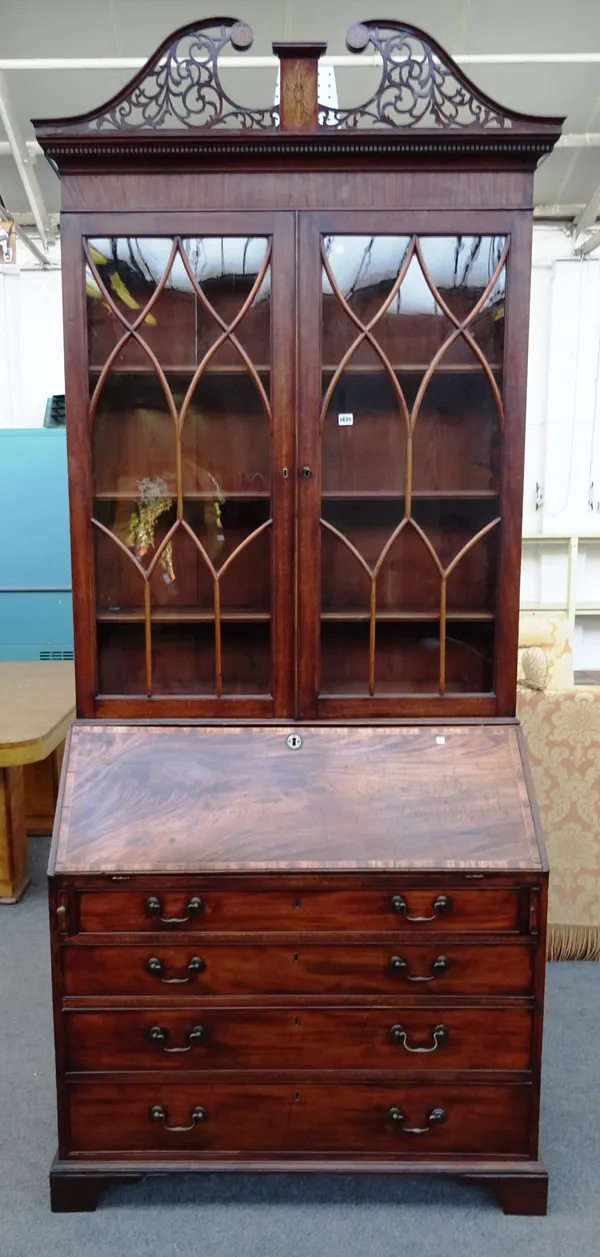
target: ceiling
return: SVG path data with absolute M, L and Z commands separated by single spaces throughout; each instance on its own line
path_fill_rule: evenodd
M 377 0 L 372 9 L 362 0 L 240 0 L 232 14 L 250 22 L 256 34 L 252 54 L 270 54 L 272 40 L 295 39 L 327 40 L 329 53 L 345 53 L 345 31 L 353 21 L 378 16 L 378 4 L 382 12 L 418 25 L 437 39 L 451 54 L 600 53 L 600 4 L 593 0 L 515 0 L 453 0 L 403 0 L 402 5 Z M 21 0 L 17 5 L 0 0 L 0 9 L 7 5 L 3 18 L 0 58 L 148 57 L 171 30 L 193 19 L 211 16 L 220 7 L 215 0 L 50 0 Z M 566 133 L 600 133 L 600 60 L 594 64 L 473 64 L 463 67 L 476 84 L 502 104 L 527 112 L 566 116 Z M 9 98 L 13 117 L 26 140 L 34 138 L 30 118 L 77 113 L 100 105 L 133 76 L 130 69 L 5 69 L 0 88 Z M 558 148 L 539 168 L 535 184 L 536 205 L 574 216 L 597 194 L 600 202 L 600 146 Z M 242 101 L 269 104 L 273 97 L 274 70 L 235 70 L 235 95 Z M 10 155 L 0 154 L 0 193 L 13 214 L 27 214 L 31 209 L 15 163 Z M 370 70 L 341 67 L 336 72 L 340 102 L 357 102 L 369 95 Z M 47 211 L 57 213 L 61 199 L 58 179 L 41 156 L 33 167 Z M 0 121 L 0 142 L 8 137 Z

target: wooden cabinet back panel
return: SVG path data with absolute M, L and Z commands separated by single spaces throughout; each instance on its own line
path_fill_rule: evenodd
M 252 943 L 216 944 L 198 940 L 197 947 L 150 941 L 143 946 L 71 946 L 63 951 L 64 990 L 67 995 L 135 995 L 180 997 L 240 994 L 268 995 L 291 994 L 436 994 L 525 995 L 532 989 L 534 949 L 523 945 L 460 945 L 452 942 L 415 944 L 393 939 L 389 944 L 291 943 L 274 945 Z
M 401 883 L 377 890 L 354 888 L 330 891 L 299 886 L 297 890 L 255 890 L 250 884 L 247 889 L 213 890 L 201 881 L 186 879 L 181 888 L 162 890 L 159 883 L 148 882 L 148 888 L 124 891 L 83 891 L 79 897 L 79 928 L 84 932 L 157 932 L 161 933 L 227 931 L 295 931 L 325 929 L 414 932 L 418 929 L 473 932 L 516 931 L 518 922 L 518 892 L 509 888 L 478 890 L 427 887 L 402 890 Z M 397 902 L 401 897 L 406 907 Z
M 531 1097 L 530 1086 L 448 1086 L 441 1082 L 407 1088 L 398 1083 L 381 1085 L 335 1085 L 225 1081 L 153 1078 L 142 1082 L 78 1082 L 67 1087 L 72 1152 L 141 1152 L 149 1150 L 193 1155 L 244 1151 L 376 1153 L 402 1157 L 460 1154 L 525 1154 L 528 1148 L 527 1123 Z M 429 1115 L 442 1108 L 444 1116 L 438 1125 Z M 393 1120 L 389 1109 L 399 1109 L 404 1120 Z M 158 1121 L 150 1115 L 156 1105 L 164 1114 Z M 194 1121 L 193 1113 L 203 1109 L 203 1120 Z M 191 1129 L 168 1131 L 166 1125 Z
M 246 1069 L 250 1070 L 315 1069 L 436 1070 L 468 1069 L 527 1070 L 531 1060 L 532 1012 L 524 1008 L 484 1009 L 422 1009 L 395 1007 L 359 1008 L 210 1008 L 91 1011 L 69 1010 L 64 1013 L 67 1070 L 74 1071 Z

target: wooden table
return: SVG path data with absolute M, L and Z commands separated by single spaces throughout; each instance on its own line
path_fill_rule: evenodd
M 69 727 L 75 717 L 74 675 L 72 663 L 54 662 L 0 662 L 0 903 L 16 903 L 28 885 L 24 776 L 24 766 L 43 760 L 60 749 Z

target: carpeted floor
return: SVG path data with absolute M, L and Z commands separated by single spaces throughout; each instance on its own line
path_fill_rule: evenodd
M 55 1113 L 45 883 L 46 841 L 32 842 L 33 883 L 19 907 L 0 907 L 0 1257 L 197 1257 L 428 1257 L 550 1257 L 598 1257 L 600 1250 L 600 964 L 577 962 L 549 966 L 541 1149 L 552 1175 L 548 1219 L 507 1218 L 487 1193 L 442 1182 L 349 1177 L 210 1176 L 205 1179 L 155 1179 L 106 1194 L 96 1214 L 50 1215 L 46 1175 L 55 1150 Z

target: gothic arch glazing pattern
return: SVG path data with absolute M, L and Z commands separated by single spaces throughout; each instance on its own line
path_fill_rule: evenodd
M 323 392 L 320 420 L 322 471 L 321 533 L 322 537 L 322 692 L 403 693 L 491 692 L 493 685 L 494 600 L 499 524 L 499 467 L 504 418 L 502 394 L 504 306 L 508 241 L 503 236 L 335 236 L 322 237 L 323 309 L 322 354 Z M 351 664 L 344 675 L 335 672 L 330 643 L 336 639 L 342 630 Z
M 112 625 L 130 626 L 131 649 L 143 662 L 143 676 L 133 667 L 134 683 L 148 697 L 176 691 L 221 696 L 228 692 L 269 692 L 270 536 L 272 529 L 270 463 L 273 420 L 270 397 L 270 288 L 271 240 L 263 237 L 177 237 L 92 239 L 85 242 L 90 378 L 89 424 L 91 430 L 100 670 L 102 674 L 102 637 L 109 639 Z M 236 624 L 257 637 L 255 673 L 240 681 L 226 662 L 234 652 Z M 111 676 L 109 664 L 99 686 L 105 692 Z

